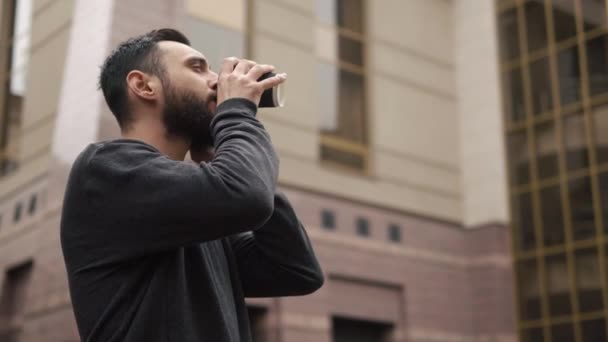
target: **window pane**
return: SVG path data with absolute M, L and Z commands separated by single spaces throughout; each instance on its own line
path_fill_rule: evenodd
M 342 28 L 348 29 L 359 33 L 363 33 L 363 9 L 362 0 L 337 0 L 337 18 L 338 26 Z
M 603 309 L 602 284 L 601 283 L 599 273 L 599 262 L 597 248 L 590 248 L 588 249 L 580 250 L 575 252 L 576 284 L 577 282 L 577 294 L 580 312 L 591 312 L 601 310 Z
M 499 21 L 500 47 L 501 59 L 505 61 L 511 60 L 520 57 L 519 38 L 519 32 L 517 10 L 515 7 L 500 14 L 498 20 Z
M 535 260 L 517 261 L 517 274 L 519 291 L 520 313 L 520 317 L 524 320 L 535 320 L 541 318 L 541 307 L 539 285 L 539 279 L 536 262 Z
M 559 42 L 576 36 L 576 22 L 574 12 L 574 5 L 573 0 L 560 0 L 559 3 L 553 3 L 553 20 L 555 36 L 556 41 Z
M 547 289 L 550 315 L 554 317 L 571 314 L 572 310 L 571 306 L 568 279 L 568 271 L 566 257 L 564 254 L 546 257 L 546 265 Z
M 585 321 L 581 322 L 581 328 L 582 332 L 583 342 L 592 342 L 605 341 L 607 340 L 605 323 L 605 319 L 596 319 L 594 320 Z
M 508 133 L 508 156 L 509 170 L 511 182 L 512 185 L 521 185 L 529 183 L 530 179 L 529 170 L 529 163 L 528 142 L 526 132 L 524 129 L 519 131 Z
M 401 242 L 401 228 L 399 225 L 395 224 L 391 224 L 390 226 L 389 224 L 389 231 L 388 229 L 389 235 L 389 240 L 395 242 Z
M 558 73 L 560 89 L 560 102 L 563 106 L 581 101 L 580 65 L 577 45 L 573 47 L 560 51 L 558 55 Z
M 336 5 L 335 1 L 331 0 L 315 0 L 315 7 L 316 15 L 320 22 L 327 25 L 336 26 L 336 16 L 337 18 L 336 9 Z
M 604 235 L 608 235 L 608 172 L 598 174 L 599 186 L 600 187 L 599 191 L 601 202 L 601 214 L 603 218 L 603 229 Z M 608 268 L 607 273 L 608 275 Z
M 526 329 L 522 330 L 521 335 L 521 342 L 540 342 L 544 341 L 544 337 L 543 330 L 542 328 L 528 328 L 530 329 Z
M 573 327 L 574 326 L 570 323 L 563 324 L 553 325 L 551 329 L 552 341 L 555 342 L 574 342 L 575 340 Z M 539 342 L 543 342 L 540 339 Z
M 560 194 L 560 189 L 559 185 L 541 189 L 540 194 L 542 213 L 544 240 L 545 246 L 550 247 L 548 246 L 560 245 L 564 243 L 565 239 L 564 223 L 562 213 L 562 204 Z
M 356 222 L 356 231 L 358 235 L 363 236 L 369 236 L 370 234 L 369 222 L 367 219 L 363 218 L 358 218 Z
M 591 186 L 589 176 L 581 178 L 573 179 L 569 180 L 569 196 L 571 208 L 571 217 L 574 239 L 577 240 L 582 240 L 594 238 L 596 234 Z
M 526 30 L 528 47 L 528 51 L 530 52 L 547 47 L 546 19 L 545 14 L 544 2 L 529 1 L 525 3 L 524 7 L 526 22 Z
M 589 78 L 589 90 L 591 96 L 599 95 L 608 91 L 608 36 L 603 35 L 601 36 L 590 40 L 586 43 Z
M 339 136 L 355 142 L 365 143 L 367 139 L 364 128 L 365 123 L 364 120 L 365 105 L 364 82 L 363 76 L 343 70 L 339 70 L 339 115 L 338 128 L 335 133 Z
M 509 121 L 517 122 L 525 119 L 525 110 L 524 103 L 523 86 L 521 70 L 519 67 L 514 69 L 503 74 L 504 85 L 503 89 L 505 94 L 504 95 L 505 113 Z
M 589 165 L 588 152 L 586 138 L 586 131 L 584 121 L 583 113 L 578 113 L 571 116 L 569 116 L 563 119 L 563 137 L 566 156 L 566 162 L 568 171 L 572 171 L 588 167 Z
M 363 156 L 359 154 L 353 153 L 336 148 L 325 145 L 321 145 L 320 152 L 320 156 L 321 160 L 329 161 L 340 164 L 355 169 L 360 170 L 364 169 L 365 165 L 365 160 Z
M 363 46 L 361 42 L 341 35 L 339 37 L 339 57 L 340 61 L 341 61 L 361 66 L 363 65 Z
M 16 3 L 14 34 L 13 38 L 14 42 L 11 59 L 11 82 L 10 84 L 11 94 L 20 97 L 24 96 L 25 92 L 30 43 L 31 33 L 32 7 L 32 0 L 18 0 Z
M 512 210 L 514 230 L 516 237 L 516 248 L 520 251 L 524 251 L 534 249 L 536 245 L 536 240 L 534 226 L 531 196 L 530 192 L 526 192 L 515 196 L 512 205 Z
M 556 140 L 553 121 L 543 123 L 535 126 L 535 131 L 536 152 L 538 177 L 542 179 L 554 177 L 558 175 L 558 162 Z
M 606 27 L 606 8 L 604 0 L 581 0 L 582 13 L 582 17 L 585 31 L 589 31 L 601 27 Z
M 333 211 L 327 209 L 323 209 L 321 213 L 321 217 L 322 227 L 329 230 L 332 230 L 336 228 L 335 221 L 335 216 Z
M 336 66 L 328 63 L 319 63 L 317 70 L 317 93 L 319 106 L 318 109 L 321 116 L 320 119 L 320 127 L 323 132 L 334 132 L 338 130 L 338 70 Z
M 551 92 L 550 77 L 548 59 L 549 58 L 545 57 L 530 64 L 530 72 L 531 88 L 533 104 L 533 112 L 535 115 L 544 113 L 551 110 L 553 108 Z
M 603 164 L 608 163 L 608 105 L 593 108 L 592 118 L 594 133 L 594 142 L 596 153 L 597 160 L 598 164 Z

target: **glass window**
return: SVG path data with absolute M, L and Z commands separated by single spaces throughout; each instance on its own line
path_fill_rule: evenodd
M 321 117 L 321 127 L 323 132 L 354 142 L 364 144 L 367 140 L 365 126 L 365 100 L 364 77 L 359 74 L 340 69 L 333 65 L 324 63 L 319 63 L 318 73 L 320 81 L 319 89 Z
M 498 19 L 499 23 L 500 45 L 500 53 L 503 61 L 507 61 L 519 58 L 520 54 L 519 41 L 519 31 L 517 9 L 513 8 L 501 13 Z
M 362 66 L 364 57 L 363 49 L 363 45 L 361 41 L 349 38 L 342 35 L 339 38 L 339 46 L 338 50 L 339 56 L 340 61 L 352 64 L 359 66 Z
M 524 9 L 526 21 L 526 31 L 528 47 L 528 51 L 531 52 L 547 47 L 547 41 L 546 22 L 544 2 L 539 1 L 529 1 L 524 4 Z
M 320 34 L 319 51 L 334 51 L 330 57 L 338 57 L 333 63 L 319 62 L 317 70 L 318 78 L 318 91 L 321 136 L 320 156 L 321 160 L 326 161 L 353 169 L 366 170 L 367 161 L 366 96 L 364 18 L 364 8 L 363 0 L 316 0 L 316 11 L 320 22 L 332 28 L 322 32 L 331 32 L 331 38 Z
M 594 96 L 602 94 L 608 91 L 608 36 L 604 35 L 587 41 L 586 45 L 587 53 L 587 59 L 589 78 L 589 87 L 590 95 Z
M 28 213 L 32 216 L 35 212 L 37 207 L 37 199 L 38 201 L 37 194 L 36 196 L 35 194 L 31 196 L 28 209 Z
M 603 172 L 598 175 L 599 187 L 600 187 L 599 191 L 601 202 L 601 214 L 603 218 L 603 229 L 604 235 L 608 235 L 608 172 Z M 608 275 L 608 268 L 607 273 Z
M 336 25 L 336 2 L 331 0 L 315 0 L 316 9 L 316 15 L 319 21 L 324 24 L 334 26 Z
M 320 154 L 321 160 L 328 161 L 334 163 L 354 169 L 361 170 L 365 168 L 365 161 L 364 157 L 360 154 L 347 151 L 339 148 L 335 148 L 327 145 L 322 144 L 320 148 Z
M 13 218 L 14 223 L 18 223 L 20 221 L 22 214 L 22 207 L 23 207 L 21 202 L 19 202 L 15 207 Z
M 556 324 L 551 327 L 551 334 L 553 342 L 575 342 L 574 329 L 572 323 L 567 323 L 563 324 Z M 543 342 L 540 339 L 539 342 Z
M 586 177 L 573 179 L 569 180 L 568 186 L 569 190 L 569 197 L 571 209 L 571 220 L 574 238 L 576 240 L 593 239 L 596 235 L 592 194 L 590 179 L 587 175 Z
M 537 260 L 531 260 L 517 261 L 517 275 L 519 291 L 520 315 L 521 319 L 526 320 L 536 320 L 541 318 L 541 304 L 539 286 L 539 278 L 536 261 Z
M 560 102 L 562 106 L 566 106 L 570 104 L 576 103 L 581 100 L 581 86 L 580 69 L 578 49 L 576 46 L 562 50 L 558 54 L 558 71 L 560 94 Z
M 569 275 L 566 258 L 565 254 L 551 256 L 545 258 L 546 262 L 545 269 L 547 280 L 547 290 L 550 315 L 554 317 L 558 316 L 569 315 L 573 312 L 571 306 L 568 276 Z
M 504 96 L 505 112 L 509 121 L 518 122 L 525 119 L 525 111 L 521 68 L 514 68 L 514 69 L 503 73 L 504 89 Z
M 597 160 L 598 164 L 604 164 L 608 163 L 608 105 L 604 105 L 593 108 L 592 116 L 593 120 L 594 138 L 594 142 L 596 153 Z
M 15 341 L 19 340 L 19 333 L 23 323 L 24 307 L 24 303 L 27 297 L 27 293 L 29 285 L 33 266 L 32 262 L 28 262 L 15 267 L 8 270 L 5 275 L 0 296 L 0 313 L 3 323 L 8 322 L 12 322 L 17 324 L 0 324 L 0 336 L 7 338 L 2 340 Z
M 323 209 L 321 213 L 321 217 L 322 227 L 326 229 L 332 230 L 336 228 L 335 221 L 335 216 L 333 211 L 327 209 Z
M 348 318 L 336 317 L 332 317 L 332 326 L 331 333 L 333 342 L 363 342 L 386 341 L 394 329 L 392 325 L 376 322 Z
M 577 283 L 577 294 L 580 312 L 592 312 L 604 309 L 603 308 L 602 285 L 601 283 L 599 270 L 599 261 L 597 248 L 588 248 L 590 249 L 579 250 L 575 252 L 576 283 Z
M 519 130 L 508 134 L 508 154 L 509 172 L 512 185 L 521 185 L 529 183 L 530 179 L 529 166 L 529 153 L 527 135 L 525 130 Z
M 337 0 L 336 4 L 337 16 L 337 22 L 339 27 L 353 31 L 359 33 L 363 33 L 363 0 Z
M 521 342 L 535 342 L 544 341 L 544 336 L 543 329 L 539 327 L 537 328 L 533 328 L 523 329 L 521 332 Z
M 365 112 L 364 80 L 363 76 L 344 70 L 340 70 L 339 77 L 339 107 L 340 127 L 337 131 L 338 135 L 353 141 L 361 143 L 366 143 L 366 136 L 364 128 L 365 124 L 364 114 Z
M 566 162 L 568 171 L 573 171 L 589 167 L 589 159 L 586 139 L 587 139 L 583 113 L 576 113 L 576 114 L 563 118 L 562 132 L 563 136 Z
M 554 28 L 556 42 L 560 42 L 575 37 L 577 32 L 575 15 L 574 8 L 574 4 L 573 0 L 560 0 L 559 3 L 553 3 L 552 9 L 553 13 L 553 30 Z
M 363 218 L 358 218 L 356 222 L 356 230 L 358 235 L 366 237 L 370 235 L 370 231 L 369 222 L 367 219 Z
M 532 206 L 532 200 L 530 192 L 525 192 L 518 195 L 514 196 L 512 207 L 512 220 L 516 237 L 516 246 L 519 251 L 525 251 L 533 249 L 536 247 L 536 237 L 534 228 L 534 224 Z
M 549 121 L 535 126 L 534 134 L 535 133 L 537 169 L 539 179 L 542 179 L 554 177 L 558 175 L 558 165 L 557 146 L 553 121 Z
M 601 0 L 581 0 L 582 16 L 583 24 L 585 31 L 591 31 L 602 27 L 606 27 L 606 6 L 605 1 Z
M 10 173 L 17 168 L 18 137 L 20 133 L 22 116 L 23 100 L 25 95 L 30 49 L 32 10 L 32 0 L 18 0 L 14 1 L 4 1 L 0 10 L 15 14 L 10 19 L 2 23 L 0 30 L 11 32 L 10 41 L 0 46 L 0 54 L 4 55 L 10 63 L 0 69 L 0 90 L 4 94 L 0 112 L 0 176 Z
M 389 233 L 389 240 L 395 242 L 401 242 L 402 238 L 401 233 L 401 228 L 399 225 L 395 224 L 390 224 L 389 227 L 388 231 Z
M 560 185 L 552 186 L 540 190 L 540 196 L 542 212 L 543 229 L 544 237 L 544 243 L 547 247 L 564 244 L 565 238 L 564 223 L 562 213 L 562 204 L 560 192 Z
M 536 115 L 543 114 L 553 109 L 549 68 L 548 57 L 544 57 L 531 63 L 530 66 L 531 94 L 532 92 L 533 112 Z
M 317 65 L 317 91 L 320 116 L 320 124 L 321 130 L 330 132 L 338 129 L 338 90 L 338 67 L 332 64 L 319 62 Z
M 605 319 L 597 319 L 585 321 L 581 322 L 581 327 L 583 342 L 590 342 L 607 341 Z

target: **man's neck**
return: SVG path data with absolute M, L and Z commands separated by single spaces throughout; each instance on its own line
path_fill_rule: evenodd
M 163 125 L 149 123 L 147 124 L 139 124 L 132 127 L 127 131 L 122 131 L 122 137 L 126 139 L 132 139 L 141 141 L 155 147 L 163 154 L 174 160 L 184 160 L 185 156 L 188 151 L 191 143 L 185 139 L 168 135 Z

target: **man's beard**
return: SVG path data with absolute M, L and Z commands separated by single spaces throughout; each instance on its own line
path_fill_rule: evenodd
M 169 135 L 188 139 L 192 141 L 192 148 L 198 149 L 212 147 L 213 143 L 210 130 L 210 123 L 214 115 L 209 111 L 207 102 L 192 92 L 188 91 L 179 91 L 167 83 L 165 87 L 166 92 L 165 105 L 163 112 L 163 120 Z

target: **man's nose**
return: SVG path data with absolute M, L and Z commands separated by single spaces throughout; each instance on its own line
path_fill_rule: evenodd
M 217 91 L 218 78 L 218 74 L 214 72 L 212 72 L 212 76 L 209 81 L 209 87 L 214 90 Z

